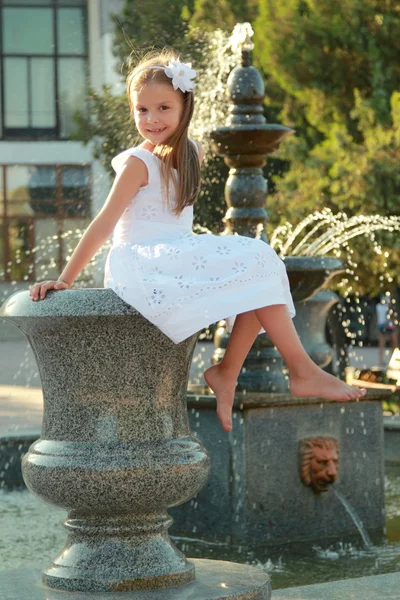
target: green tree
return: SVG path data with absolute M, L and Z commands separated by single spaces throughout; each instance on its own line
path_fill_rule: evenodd
M 76 113 L 75 118 L 77 129 L 74 138 L 86 144 L 93 143 L 93 156 L 100 161 L 105 170 L 113 177 L 114 172 L 111 166 L 111 159 L 121 151 L 135 145 L 138 135 L 128 110 L 126 95 L 116 96 L 112 94 L 110 86 L 104 86 L 100 92 L 89 90 L 88 98 L 89 108 L 89 117 L 84 113 Z
M 267 84 L 266 108 L 280 121 L 295 128 L 297 134 L 283 144 L 277 156 L 290 167 L 273 177 L 276 193 L 270 200 L 270 218 L 272 227 L 287 220 L 295 224 L 312 212 L 328 207 L 335 213 L 345 211 L 349 216 L 360 214 L 399 214 L 400 179 L 396 167 L 400 156 L 399 137 L 399 112 L 400 66 L 397 58 L 400 51 L 400 13 L 397 2 L 372 0 L 342 0 L 330 3 L 292 0 L 260 1 L 258 18 L 255 24 L 255 62 L 264 74 Z M 360 265 L 356 289 L 364 293 L 375 293 L 379 287 L 379 278 L 384 270 L 399 281 L 397 235 L 375 234 L 375 240 L 391 248 L 389 257 L 373 253 L 371 244 L 364 237 L 353 241 L 353 260 Z
M 228 0 L 229 4 L 237 22 L 252 22 L 256 19 L 258 12 L 258 0 Z
M 195 0 L 193 14 L 190 21 L 191 27 L 197 27 L 211 31 L 217 28 L 227 29 L 231 29 L 234 27 L 236 19 L 234 14 L 231 8 L 229 0 Z
M 260 0 L 259 15 L 255 24 L 258 64 L 285 92 L 298 99 L 304 106 L 308 121 L 323 132 L 335 118 L 343 119 L 356 132 L 355 124 L 348 116 L 354 105 L 354 89 L 358 89 L 362 96 L 370 101 L 379 122 L 390 122 L 390 98 L 392 93 L 400 88 L 400 64 L 398 60 L 400 53 L 400 13 L 398 0 L 343 0 L 332 2 L 324 2 L 289 0 Z
M 275 176 L 274 211 L 270 211 L 271 228 L 286 221 L 296 224 L 311 213 L 328 208 L 335 214 L 342 211 L 349 215 L 367 215 L 400 216 L 400 174 L 398 168 L 400 157 L 400 92 L 394 92 L 391 97 L 391 113 L 392 127 L 387 127 L 378 123 L 374 109 L 355 91 L 355 108 L 351 112 L 351 118 L 355 119 L 362 134 L 363 144 L 357 143 L 343 123 L 334 123 L 324 140 L 310 149 L 301 137 L 290 141 L 281 154 L 290 162 L 290 168 L 283 177 Z M 400 237 L 398 230 L 391 233 L 383 232 L 355 238 L 351 244 L 352 252 L 352 261 L 358 265 L 355 289 L 364 294 L 374 294 L 379 292 L 384 272 L 387 276 L 386 281 L 400 282 L 399 264 L 400 256 Z M 388 256 L 374 250 L 377 244 L 391 251 Z
M 254 21 L 258 12 L 258 0 L 195 0 L 193 12 L 190 22 L 190 26 L 194 28 L 198 27 L 204 30 L 212 31 L 218 28 L 231 31 L 237 22 Z
M 122 64 L 125 64 L 132 51 L 154 47 L 172 46 L 180 52 L 188 27 L 188 23 L 192 13 L 194 0 L 126 0 L 121 13 L 114 16 L 115 23 L 114 54 L 120 58 Z

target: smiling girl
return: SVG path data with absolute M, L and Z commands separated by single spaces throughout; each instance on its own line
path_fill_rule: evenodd
M 87 229 L 58 280 L 41 282 L 30 287 L 32 300 L 44 299 L 48 290 L 66 290 L 113 232 L 113 241 L 106 263 L 104 284 L 160 329 L 176 344 L 212 323 L 225 318 L 231 335 L 225 354 L 220 363 L 207 369 L 204 374 L 206 382 L 216 395 L 218 416 L 224 429 L 229 432 L 232 428 L 231 415 L 236 382 L 246 356 L 258 334 L 266 331 L 286 362 L 289 371 L 291 392 L 295 397 L 316 396 L 337 401 L 354 400 L 364 395 L 365 391 L 348 385 L 323 371 L 309 358 L 301 344 L 292 322 L 295 313 L 284 263 L 269 245 L 260 240 L 239 236 L 196 235 L 192 232 L 193 206 L 198 196 L 200 183 L 200 167 L 203 156 L 201 145 L 188 137 L 188 130 L 194 108 L 194 78 L 196 74 L 174 51 L 164 50 L 146 56 L 127 77 L 127 92 L 132 115 L 143 142 L 136 147 L 127 149 L 112 160 L 116 178 L 104 206 Z

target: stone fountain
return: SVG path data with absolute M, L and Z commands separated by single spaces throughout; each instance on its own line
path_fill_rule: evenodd
M 358 533 L 357 528 L 330 489 L 334 483 L 357 510 L 367 529 L 379 536 L 383 536 L 384 524 L 383 437 L 381 400 L 379 396 L 369 395 L 361 401 L 343 404 L 312 398 L 297 400 L 290 395 L 281 357 L 265 334 L 257 337 L 239 377 L 234 406 L 233 431 L 228 435 L 222 432 L 215 416 L 215 400 L 202 386 L 190 386 L 188 400 L 192 427 L 210 451 L 212 459 L 211 473 L 206 485 L 193 501 L 173 510 L 175 522 L 172 532 L 175 536 L 249 547 L 333 539 Z M 238 234 L 258 238 L 266 242 L 266 213 L 267 185 L 262 172 L 266 159 L 293 130 L 281 125 L 267 124 L 263 112 L 264 84 L 260 74 L 251 63 L 251 25 L 245 24 L 238 29 L 242 48 L 241 64 L 234 68 L 228 79 L 228 93 L 231 103 L 227 125 L 211 132 L 212 146 L 230 168 L 225 194 L 228 207 L 223 235 Z M 343 270 L 343 262 L 333 257 L 287 257 L 285 261 L 297 310 L 295 323 L 304 346 L 313 360 L 323 368 L 331 369 L 333 353 L 325 334 L 327 314 L 339 299 L 331 291 L 320 291 L 333 276 Z M 222 321 L 215 337 L 214 364 L 223 356 L 229 336 Z M 304 465 L 304 443 L 309 448 L 308 463 Z M 323 494 L 318 480 L 325 482 Z M 191 526 L 196 518 L 196 532 Z M 312 471 L 305 477 L 305 468 Z
M 84 598 L 94 592 L 112 597 L 125 591 L 131 599 L 184 600 L 235 598 L 269 599 L 270 588 L 267 575 L 251 567 L 218 561 L 187 560 L 169 539 L 170 520 L 166 508 L 175 516 L 175 523 L 170 530 L 176 539 L 183 538 L 236 546 L 256 547 L 339 538 L 356 530 L 332 489 L 334 485 L 356 510 L 370 533 L 382 534 L 384 525 L 383 504 L 383 433 L 380 400 L 375 395 L 344 405 L 315 398 L 296 400 L 289 395 L 277 354 L 265 336 L 260 336 L 243 371 L 235 400 L 233 433 L 223 433 L 215 415 L 215 399 L 203 389 L 192 390 L 188 397 L 190 419 L 196 438 L 191 434 L 184 404 L 188 374 L 196 336 L 176 346 L 109 290 L 72 290 L 48 295 L 46 301 L 32 304 L 26 291 L 11 297 L 3 307 L 0 315 L 26 334 L 35 352 L 43 384 L 45 409 L 41 438 L 32 445 L 22 464 L 26 485 L 41 500 L 68 510 L 66 546 L 43 572 L 43 586 L 20 570 L 5 580 L 7 598 L 61 600 L 67 590 L 71 598 Z M 245 37 L 241 62 L 230 78 L 232 108 L 229 126 L 213 133 L 214 149 L 223 155 L 231 169 L 227 193 L 228 206 L 226 234 L 238 233 L 265 239 L 267 187 L 261 171 L 266 156 L 291 132 L 285 127 L 265 124 L 262 107 L 263 83 L 250 61 L 251 41 Z M 319 364 L 328 363 L 330 351 L 324 336 L 326 306 L 335 300 L 328 291 L 316 293 L 342 265 L 335 259 L 298 259 L 289 257 L 286 261 L 307 348 Z M 222 355 L 227 334 L 221 329 L 217 337 L 216 361 Z M 208 447 L 212 460 L 208 478 L 209 461 L 204 447 Z M 305 301 L 319 307 L 310 312 Z

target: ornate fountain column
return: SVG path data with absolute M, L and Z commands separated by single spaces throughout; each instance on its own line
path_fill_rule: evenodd
M 231 102 L 227 124 L 211 132 L 212 149 L 222 157 L 230 169 L 225 188 L 225 198 L 228 208 L 224 220 L 226 226 L 222 235 L 237 234 L 260 239 L 267 242 L 266 230 L 267 216 L 266 205 L 268 190 L 267 183 L 263 175 L 262 167 L 266 164 L 267 156 L 277 150 L 281 142 L 289 135 L 294 133 L 293 129 L 277 124 L 268 124 L 264 116 L 263 103 L 265 87 L 259 71 L 251 64 L 251 52 L 254 46 L 251 38 L 252 32 L 250 24 L 243 24 L 239 26 L 238 42 L 241 47 L 241 64 L 234 68 L 228 77 L 227 90 Z M 282 370 L 284 365 L 281 357 L 265 333 L 258 336 L 246 360 L 238 381 L 237 391 L 287 393 L 288 381 Z M 334 275 L 342 270 L 343 266 L 340 260 L 332 258 L 321 258 L 287 257 L 285 261 L 295 302 L 305 302 Z M 222 322 L 217 330 L 214 338 L 215 348 L 213 359 L 214 365 L 222 359 L 230 336 Z M 316 345 L 310 338 L 311 334 L 303 329 L 299 334 L 305 333 L 305 346 Z M 317 364 L 323 367 L 327 364 L 325 358 L 320 363 L 317 356 Z M 305 313 L 303 306 L 299 312 Z
M 203 599 L 202 586 L 208 584 L 212 598 L 243 598 L 252 589 L 257 600 L 270 598 L 268 578 L 259 572 L 248 574 L 248 567 L 213 561 L 189 561 L 171 542 L 167 531 L 173 520 L 167 514 L 167 508 L 184 503 L 195 495 L 205 483 L 209 468 L 209 460 L 205 449 L 190 431 L 186 406 L 186 393 L 189 371 L 197 335 L 177 345 L 107 288 L 50 292 L 44 301 L 32 302 L 27 291 L 14 294 L 1 308 L 0 317 L 21 329 L 28 339 L 35 353 L 43 386 L 44 404 L 43 426 L 40 439 L 33 443 L 23 460 L 23 474 L 26 485 L 38 499 L 69 511 L 64 526 L 69 534 L 65 546 L 42 575 L 43 584 L 54 590 L 88 592 L 151 590 L 183 586 L 193 600 Z M 228 581 L 231 593 L 221 593 L 220 581 Z
M 223 157 L 230 170 L 225 189 L 225 198 L 228 208 L 224 220 L 226 227 L 224 234 L 237 234 L 267 240 L 265 229 L 268 215 L 265 207 L 268 193 L 268 187 L 261 168 L 267 163 L 266 155 L 273 153 L 287 136 L 294 133 L 294 129 L 276 124 L 268 124 L 264 116 L 263 102 L 265 89 L 263 80 L 259 72 L 251 63 L 251 51 L 254 45 L 249 34 L 243 29 L 241 64 L 233 69 L 228 78 L 227 91 L 231 102 L 227 124 L 211 132 L 212 147 L 216 153 Z

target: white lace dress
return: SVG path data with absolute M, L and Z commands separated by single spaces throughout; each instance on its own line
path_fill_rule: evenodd
M 112 165 L 117 173 L 126 155 L 133 155 L 144 162 L 148 170 L 148 185 L 141 187 L 124 212 L 115 227 L 112 246 L 106 261 L 104 284 L 156 326 L 174 342 L 178 343 L 212 323 L 226 318 L 228 331 L 231 331 L 236 314 L 269 305 L 286 304 L 292 317 L 295 313 L 284 263 L 270 246 L 262 241 L 237 235 L 225 236 L 206 234 L 195 235 L 192 231 L 193 207 L 186 207 L 178 218 L 166 206 L 162 199 L 158 157 L 140 146 L 124 151 L 112 160 Z

